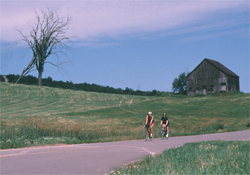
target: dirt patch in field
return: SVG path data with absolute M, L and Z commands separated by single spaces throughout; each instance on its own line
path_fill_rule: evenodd
M 120 99 L 119 108 L 121 106 L 122 102 Z
M 239 100 L 237 99 L 231 99 L 230 101 L 232 102 L 233 101 Z
M 123 110 L 130 113 L 136 114 L 136 112 L 135 112 L 121 108 Z
M 127 103 L 130 105 L 133 103 L 133 98 Z

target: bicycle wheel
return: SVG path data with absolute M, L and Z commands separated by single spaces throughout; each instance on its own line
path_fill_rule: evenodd
M 154 140 L 153 139 L 154 133 L 152 131 L 152 137 L 150 134 L 150 141 Z
M 164 130 L 161 130 L 161 139 L 165 139 L 164 138 L 165 133 Z

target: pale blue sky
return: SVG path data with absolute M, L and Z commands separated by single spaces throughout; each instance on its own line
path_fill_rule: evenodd
M 55 9 L 63 16 L 70 15 L 73 19 L 67 34 L 79 36 L 69 44 L 71 50 L 65 50 L 68 58 L 61 54 L 59 59 L 54 56 L 49 57 L 48 61 L 55 63 L 71 60 L 62 65 L 63 69 L 58 69 L 46 63 L 43 78 L 50 76 L 55 80 L 70 81 L 74 83 L 90 83 L 124 89 L 128 87 L 135 90 L 150 91 L 155 89 L 161 91 L 172 91 L 172 82 L 181 72 L 190 72 L 205 58 L 218 61 L 240 76 L 240 91 L 249 93 L 249 1 L 228 1 L 224 0 L 214 1 L 205 0 L 201 1 L 100 1 L 75 1 L 1 1 L 1 74 L 20 74 L 25 66 L 30 62 L 32 54 L 29 50 L 26 54 L 27 47 L 21 43 L 10 49 L 13 42 L 22 38 L 15 29 L 21 30 L 24 34 L 28 34 L 34 21 L 34 11 L 48 7 Z M 31 75 L 37 76 L 37 71 L 32 71 Z

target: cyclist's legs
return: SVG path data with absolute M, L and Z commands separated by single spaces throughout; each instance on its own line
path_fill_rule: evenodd
M 169 126 L 167 126 L 166 129 L 167 130 L 167 134 L 169 134 Z
M 153 133 L 153 129 L 154 123 L 152 123 L 151 127 L 150 125 L 151 131 L 151 133 Z
M 161 125 L 163 126 L 163 129 L 165 129 L 165 135 L 167 131 L 166 132 L 167 128 L 166 130 L 166 124 Z

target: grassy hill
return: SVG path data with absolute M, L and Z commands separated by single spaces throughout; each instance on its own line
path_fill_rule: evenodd
M 96 142 L 135 139 L 144 139 L 144 127 L 145 117 L 148 111 L 152 111 L 155 118 L 155 137 L 162 113 L 166 113 L 170 122 L 170 136 L 188 135 L 243 130 L 249 128 L 249 110 L 250 98 L 249 94 L 239 93 L 225 93 L 202 97 L 171 96 L 167 97 L 152 97 L 109 94 L 69 90 L 54 88 L 22 85 L 18 85 L 9 83 L 0 83 L 1 113 L 1 133 L 0 148 L 11 148 L 37 145 L 61 143 L 73 143 Z

